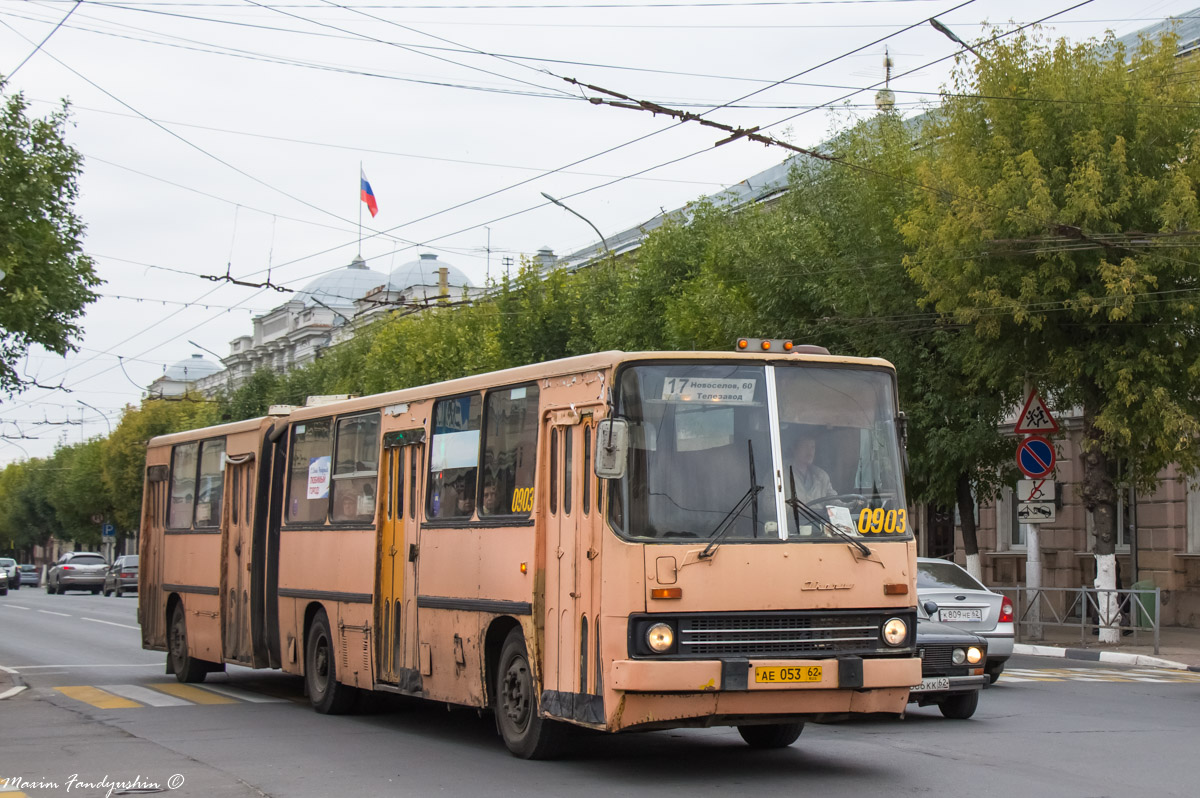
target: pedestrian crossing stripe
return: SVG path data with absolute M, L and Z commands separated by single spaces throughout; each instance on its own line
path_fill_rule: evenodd
M 233 687 L 212 685 L 193 685 L 178 683 L 157 683 L 148 685 L 127 684 L 92 686 L 67 686 L 53 688 L 58 692 L 68 697 L 101 709 L 111 709 L 252 703 L 289 703 L 288 699 L 264 695 Z
M 1006 668 L 1000 678 L 1000 683 L 1080 681 L 1085 682 L 1164 683 L 1200 683 L 1200 673 L 1159 669 L 1068 668 L 1029 669 L 1019 668 Z

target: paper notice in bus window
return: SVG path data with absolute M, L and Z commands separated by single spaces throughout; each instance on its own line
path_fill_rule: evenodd
M 836 526 L 844 531 L 857 534 L 852 521 L 852 518 L 849 507 L 829 505 L 827 511 L 830 521 Z
M 432 471 L 478 466 L 480 430 L 468 430 L 470 431 L 442 433 L 435 435 L 433 442 L 430 467 Z
M 309 465 L 306 498 L 310 500 L 323 498 L 327 497 L 329 490 L 330 468 L 331 456 L 322 456 L 310 459 Z
M 740 379 L 669 377 L 664 380 L 661 400 L 674 402 L 685 401 L 737 404 L 752 404 L 757 381 L 756 379 Z

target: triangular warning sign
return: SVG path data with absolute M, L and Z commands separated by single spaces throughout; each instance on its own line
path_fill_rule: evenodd
M 1060 429 L 1058 424 L 1035 389 L 1029 393 L 1014 429 L 1017 434 L 1056 433 Z

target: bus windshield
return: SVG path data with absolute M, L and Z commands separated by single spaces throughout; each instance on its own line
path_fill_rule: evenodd
M 631 442 L 625 477 L 610 484 L 610 521 L 616 532 L 629 539 L 685 542 L 718 539 L 724 542 L 826 542 L 846 540 L 838 531 L 866 539 L 894 539 L 912 536 L 906 517 L 892 374 L 882 369 L 834 367 L 801 363 L 687 363 L 638 364 L 624 369 L 618 381 L 618 414 L 629 422 Z

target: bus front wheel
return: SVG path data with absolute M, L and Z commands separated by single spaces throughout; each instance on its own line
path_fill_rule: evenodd
M 508 635 L 502 648 L 496 673 L 495 708 L 499 730 L 507 747 L 513 755 L 525 759 L 543 759 L 552 757 L 558 751 L 564 731 L 560 724 L 540 716 L 536 688 L 523 635 L 520 629 L 513 629 Z
M 169 632 L 169 653 L 171 668 L 179 682 L 188 683 L 196 683 L 203 682 L 208 671 L 207 664 L 188 655 L 186 618 L 182 602 L 175 604 L 172 614 Z
M 351 710 L 357 697 L 356 689 L 337 681 L 335 649 L 328 619 L 324 610 L 319 610 L 312 620 L 306 639 L 305 682 L 311 704 L 316 711 L 322 714 L 345 714 Z
M 804 727 L 804 722 L 791 723 L 737 726 L 738 732 L 746 743 L 751 747 L 757 749 L 775 749 L 788 747 L 798 739 Z

